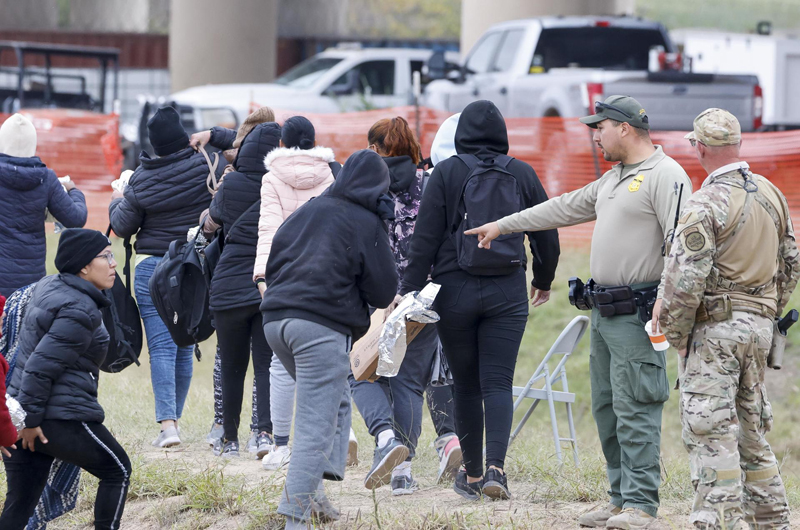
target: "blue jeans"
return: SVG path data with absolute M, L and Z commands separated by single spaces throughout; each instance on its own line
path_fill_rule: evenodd
M 135 293 L 145 330 L 150 358 L 151 378 L 155 399 L 156 422 L 180 419 L 191 382 L 193 366 L 193 347 L 178 347 L 173 341 L 167 328 L 159 316 L 151 298 L 148 283 L 161 257 L 149 257 L 135 267 Z

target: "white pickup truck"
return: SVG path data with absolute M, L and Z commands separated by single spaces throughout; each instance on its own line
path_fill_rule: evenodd
M 665 72 L 649 73 L 650 50 L 658 46 L 667 52 L 675 52 L 666 30 L 661 24 L 632 17 L 549 17 L 505 22 L 491 27 L 478 41 L 457 70 L 438 69 L 441 78 L 426 85 L 423 105 L 457 113 L 473 100 L 486 99 L 493 101 L 506 117 L 573 117 L 592 112 L 595 102 L 613 94 L 631 95 L 639 100 L 647 111 L 652 129 L 682 130 L 690 129 L 695 116 L 708 107 L 723 107 L 738 116 L 744 130 L 755 130 L 761 125 L 761 94 L 756 77 Z M 437 69 L 431 68 L 429 74 L 435 76 Z
M 412 84 L 413 72 L 420 71 L 433 52 L 425 49 L 385 48 L 353 48 L 345 46 L 324 51 L 295 66 L 271 83 L 227 84 L 197 86 L 173 94 L 169 98 L 191 114 L 197 130 L 232 121 L 231 109 L 235 115 L 234 127 L 245 119 L 253 106 L 269 106 L 276 109 L 321 113 L 331 113 L 364 110 L 413 104 L 414 98 Z

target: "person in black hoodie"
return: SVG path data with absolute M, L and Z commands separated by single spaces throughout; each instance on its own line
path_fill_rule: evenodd
M 422 425 L 423 394 L 430 381 L 433 362 L 439 351 L 439 341 L 435 326 L 426 326 L 409 346 L 396 377 L 380 377 L 376 382 L 356 381 L 352 374 L 348 377 L 354 401 L 376 443 L 373 465 L 365 480 L 365 488 L 374 489 L 390 482 L 393 495 L 410 495 L 419 488 L 412 476 L 411 467 Z M 401 117 L 378 120 L 370 129 L 368 135 L 369 148 L 381 155 L 389 170 L 391 181 L 388 194 L 394 202 L 394 218 L 387 221 L 390 243 L 394 254 L 398 277 L 402 279 L 408 260 L 408 248 L 417 218 L 422 192 L 424 170 L 418 167 L 421 161 L 421 148 L 406 120 Z M 440 432 L 435 444 L 441 458 L 447 458 L 449 462 L 440 462 L 440 475 L 452 475 L 461 464 L 461 451 L 450 419 L 450 428 Z M 452 392 L 442 406 L 452 416 Z M 451 451 L 443 451 L 449 444 Z
M 400 289 L 401 294 L 422 289 L 433 266 L 432 279 L 442 287 L 433 306 L 441 318 L 437 328 L 453 376 L 457 434 L 461 440 L 465 469 L 458 473 L 454 487 L 456 492 L 469 499 L 479 499 L 481 492 L 491 498 L 506 498 L 510 496 L 503 467 L 512 423 L 512 386 L 516 359 L 528 316 L 525 262 L 515 271 L 507 275 L 485 276 L 469 274 L 459 264 L 454 240 L 463 187 L 471 168 L 461 159 L 455 156 L 436 164 L 423 197 L 409 253 L 410 257 Z M 486 164 L 509 151 L 506 125 L 500 111 L 490 101 L 478 101 L 466 106 L 459 119 L 455 139 L 456 153 L 473 155 Z M 535 307 L 547 301 L 560 253 L 557 230 L 528 233 L 532 257 L 533 280 L 531 286 L 532 303 Z M 512 158 L 506 169 L 515 177 L 522 196 L 522 209 L 547 201 L 547 196 L 533 169 L 525 163 Z M 484 421 L 486 438 L 486 473 L 482 464 Z
M 210 306 L 215 322 L 221 357 L 224 439 L 216 443 L 215 453 L 224 456 L 239 456 L 238 434 L 245 376 L 248 367 L 252 341 L 252 353 L 257 392 L 258 435 L 256 440 L 257 456 L 261 458 L 270 452 L 272 444 L 272 425 L 270 417 L 270 367 L 272 353 L 264 336 L 260 307 L 261 295 L 252 280 L 253 264 L 255 260 L 260 212 L 260 193 L 264 171 L 264 157 L 279 145 L 282 130 L 276 122 L 259 124 L 243 139 L 233 164 L 236 171 L 228 173 L 214 196 L 209 211 L 212 220 L 222 227 L 225 244 L 211 281 Z
M 369 306 L 385 308 L 393 301 L 397 286 L 394 258 L 390 247 L 384 219 L 393 215 L 393 204 L 386 195 L 390 184 L 388 168 L 377 153 L 364 149 L 355 153 L 348 159 L 337 179 L 322 195 L 308 202 L 286 219 L 275 234 L 266 271 L 267 287 L 261 307 L 267 341 L 296 382 L 297 394 L 294 449 L 278 512 L 287 517 L 287 529 L 304 528 L 311 518 L 336 519 L 339 514 L 325 497 L 321 479 L 343 480 L 348 448 L 350 424 L 349 352 L 353 343 L 366 334 L 370 324 Z
M 178 348 L 158 314 L 149 292 L 149 279 L 174 240 L 186 240 L 188 230 L 197 225 L 200 214 L 209 206 L 212 198 L 206 186 L 209 169 L 202 154 L 194 151 L 189 145 L 189 138 L 181 123 L 179 114 L 171 107 L 159 108 L 148 123 L 150 141 L 158 158 L 152 158 L 144 151 L 140 156 L 141 165 L 136 169 L 123 193 L 115 191 L 109 207 L 110 223 L 115 233 L 122 238 L 136 235 L 135 292 L 145 329 L 150 357 L 151 377 L 155 398 L 156 421 L 160 423 L 161 431 L 152 445 L 159 447 L 168 447 L 180 444 L 178 425 L 191 381 L 193 366 L 193 350 L 192 346 Z M 221 175 L 224 168 L 219 166 L 216 174 Z
M 23 529 L 34 511 L 50 474 L 51 465 L 55 458 L 82 468 L 100 479 L 95 502 L 95 529 L 119 529 L 131 473 L 131 464 L 125 451 L 103 424 L 104 412 L 97 398 L 99 368 L 106 356 L 110 339 L 100 311 L 111 303 L 102 291 L 113 287 L 116 264 L 108 238 L 96 230 L 66 229 L 60 237 L 55 264 L 60 273 L 41 279 L 34 289 L 22 327 L 16 364 L 8 390 L 26 412 L 25 425 L 16 449 L 11 449 L 11 457 L 4 456 L 8 490 L 0 522 L 0 528 L 7 530 Z

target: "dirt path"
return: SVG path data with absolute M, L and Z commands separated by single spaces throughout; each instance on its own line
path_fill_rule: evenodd
M 469 502 L 456 495 L 450 487 L 434 484 L 435 475 L 415 474 L 422 488 L 411 496 L 393 497 L 388 487 L 381 488 L 374 495 L 363 487 L 363 478 L 368 470 L 368 463 L 363 461 L 358 467 L 348 469 L 345 481 L 338 484 L 328 483 L 327 494 L 342 513 L 342 520 L 330 528 L 409 528 L 413 529 L 436 528 L 513 528 L 561 530 L 578 528 L 577 517 L 593 507 L 594 503 L 568 503 L 542 500 L 541 487 L 537 492 L 536 484 L 512 482 L 513 499 L 505 502 Z M 219 515 L 188 515 L 183 497 L 173 497 L 168 499 L 128 503 L 123 529 L 197 528 L 222 529 L 246 528 L 246 516 L 234 517 Z M 194 443 L 181 450 L 164 452 L 147 448 L 142 453 L 146 460 L 153 461 L 180 459 L 199 471 L 219 463 L 204 444 Z M 257 460 L 243 457 L 226 462 L 224 474 L 244 476 L 248 483 L 259 484 L 263 487 L 280 485 L 285 477 L 282 472 L 271 473 L 263 470 Z M 682 514 L 684 507 L 664 506 L 661 512 L 661 520 L 654 528 L 688 528 L 687 518 Z

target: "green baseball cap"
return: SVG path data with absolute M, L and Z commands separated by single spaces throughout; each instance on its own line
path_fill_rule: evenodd
M 592 128 L 597 128 L 598 123 L 607 119 L 612 119 L 620 122 L 624 122 L 638 128 L 650 130 L 649 121 L 645 110 L 639 102 L 630 96 L 613 95 L 609 97 L 603 102 L 596 102 L 594 108 L 595 114 L 586 117 L 580 118 L 581 122 Z

